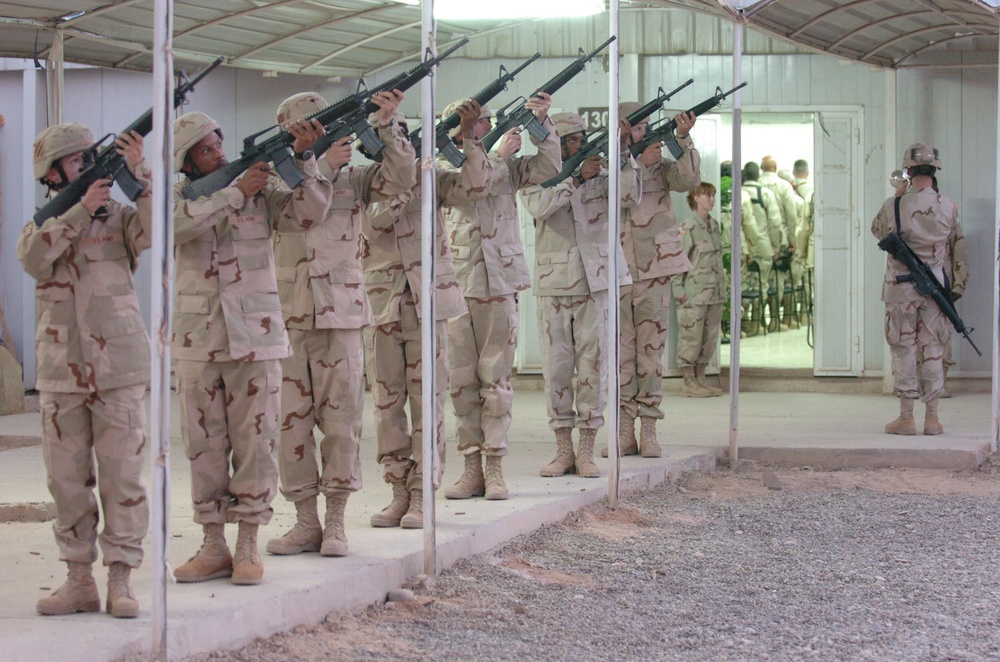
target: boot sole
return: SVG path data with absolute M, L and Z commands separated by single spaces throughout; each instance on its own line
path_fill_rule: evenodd
M 471 492 L 453 492 L 445 491 L 444 494 L 445 498 L 451 500 L 463 500 L 478 497 L 485 496 L 485 486 L 481 489 L 478 489 Z
M 406 529 L 422 529 L 423 525 L 422 518 L 419 522 L 415 522 L 403 520 L 400 524 L 400 527 Z
M 575 466 L 567 468 L 564 472 L 559 473 L 551 471 L 540 470 L 539 475 L 542 477 L 557 477 L 569 474 L 575 474 L 576 470 Z
M 230 577 L 232 576 L 232 568 L 220 570 L 205 576 L 191 577 L 185 577 L 175 576 L 176 581 L 179 583 L 199 583 L 212 580 Z
M 370 522 L 371 526 L 374 528 L 390 528 L 399 527 L 401 523 L 401 520 L 381 519 L 377 519 L 373 517 Z
M 139 609 L 138 604 L 134 607 L 113 606 L 109 599 L 106 608 L 107 612 L 114 618 L 137 618 L 139 614 Z
M 69 615 L 77 613 L 92 613 L 101 611 L 101 604 L 99 599 L 93 601 L 75 605 L 72 609 L 44 609 L 36 606 L 37 613 L 44 616 L 56 616 Z
M 235 585 L 256 585 L 261 584 L 262 578 L 239 578 L 233 577 L 230 582 Z
M 485 499 L 491 501 L 506 500 L 510 498 L 509 492 L 505 492 L 499 493 L 489 493 L 485 494 Z
M 282 548 L 281 543 L 275 544 L 278 541 L 272 540 L 266 544 L 266 553 L 279 556 L 294 555 L 305 553 L 318 552 L 321 548 L 321 543 L 312 543 L 296 547 Z
M 344 557 L 348 555 L 348 549 L 346 545 L 342 548 L 330 549 L 322 549 L 320 552 L 321 556 L 326 557 Z

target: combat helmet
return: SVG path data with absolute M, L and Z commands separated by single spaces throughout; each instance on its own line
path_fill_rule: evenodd
M 213 132 L 217 132 L 221 139 L 222 135 L 221 127 L 215 120 L 200 111 L 194 111 L 185 114 L 173 121 L 174 141 L 174 154 L 173 165 L 175 173 L 181 171 L 187 152 L 204 138 Z
M 460 105 L 466 101 L 466 98 L 449 103 L 442 112 L 441 117 L 443 119 L 448 117 L 452 114 L 456 112 Z M 487 119 L 492 118 L 492 113 L 488 107 L 482 104 L 479 119 Z M 461 129 L 460 125 L 450 131 L 448 135 L 453 138 L 458 135 Z
M 54 162 L 65 156 L 83 151 L 94 144 L 93 133 L 84 125 L 75 122 L 55 125 L 47 128 L 37 135 L 33 148 L 33 166 L 34 178 L 39 181 L 43 180 Z
M 550 116 L 560 137 L 564 137 L 576 133 L 586 133 L 586 127 L 581 116 L 575 113 L 569 112 L 564 112 L 555 114 Z
M 294 95 L 284 100 L 279 106 L 276 113 L 276 123 L 283 126 L 289 122 L 299 120 L 313 115 L 329 106 L 324 97 L 314 92 L 302 92 Z
M 942 170 L 941 162 L 940 164 L 938 150 L 928 143 L 914 143 L 904 150 L 902 167 L 907 168 L 922 165 L 929 165 Z

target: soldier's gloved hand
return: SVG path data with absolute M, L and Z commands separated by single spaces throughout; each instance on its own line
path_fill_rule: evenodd
M 270 168 L 267 163 L 257 163 L 250 167 L 244 174 L 237 184 L 237 186 L 243 193 L 246 198 L 250 198 L 264 190 L 269 180 Z
M 323 157 L 329 165 L 335 172 L 345 165 L 351 160 L 352 150 L 351 144 L 352 140 L 352 136 L 345 136 L 333 144 L 326 152 Z
M 520 133 L 521 127 L 515 127 L 504 133 L 496 150 L 500 157 L 504 159 L 510 158 L 520 150 L 522 145 L 522 139 Z
M 107 205 L 110 199 L 110 193 L 112 181 L 109 177 L 104 179 L 100 179 L 91 184 L 81 201 L 81 203 L 88 213 L 92 216 L 99 210 Z

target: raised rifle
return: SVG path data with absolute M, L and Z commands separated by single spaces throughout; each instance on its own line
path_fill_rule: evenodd
M 481 139 L 484 148 L 488 153 L 506 132 L 518 126 L 526 128 L 532 138 L 539 142 L 545 140 L 549 133 L 535 117 L 533 111 L 525 108 L 526 98 L 519 97 L 497 111 L 495 127 Z M 580 47 L 578 58 L 558 74 L 535 91 L 530 97 L 538 97 L 541 92 L 553 94 L 585 69 L 585 65 L 617 38 L 612 36 L 592 52 L 588 54 Z M 518 104 L 513 109 L 508 110 L 512 104 Z
M 63 215 L 78 202 L 82 199 L 92 184 L 98 180 L 110 178 L 116 181 L 130 201 L 135 201 L 145 189 L 127 167 L 125 158 L 118 153 L 113 139 L 109 144 L 102 146 L 109 137 L 115 138 L 114 134 L 107 134 L 84 151 L 84 157 L 88 167 L 74 180 L 67 185 L 35 213 L 33 220 L 39 228 L 47 219 Z M 224 61 L 224 57 L 221 56 L 191 78 L 183 71 L 178 72 L 184 83 L 174 89 L 174 109 L 186 102 L 187 96 L 201 80 Z M 152 130 L 152 107 L 121 132 L 126 135 L 133 131 L 144 137 Z
M 554 186 L 577 172 L 585 160 L 594 156 L 601 154 L 607 155 L 609 136 L 609 128 L 606 127 L 593 132 L 586 137 L 583 144 L 578 152 L 567 159 L 563 160 L 562 170 L 554 177 L 541 184 L 547 188 Z M 665 93 L 662 88 L 658 89 L 657 97 L 645 104 L 625 118 L 631 127 L 647 120 L 655 112 L 661 109 L 664 103 L 681 90 L 693 83 L 693 79 L 689 79 L 669 93 Z
M 325 127 L 325 133 L 316 140 L 309 150 L 320 156 L 334 143 L 348 135 L 356 135 L 371 156 L 380 153 L 384 146 L 368 122 L 368 116 L 381 110 L 371 99 L 380 92 L 396 89 L 404 92 L 431 73 L 434 67 L 468 42 L 468 38 L 464 38 L 439 56 L 425 60 L 415 67 L 372 89 L 365 89 L 362 80 L 356 92 L 330 106 L 304 119 L 306 121 L 315 119 Z M 290 188 L 296 188 L 306 179 L 296 164 L 292 146 L 296 138 L 280 126 L 273 126 L 244 138 L 242 151 L 238 159 L 190 183 L 181 190 L 185 199 L 192 200 L 209 196 L 227 186 L 240 175 L 256 163 L 272 163 L 275 171 Z M 277 133 L 258 144 L 258 137 L 273 131 Z
M 878 243 L 878 247 L 900 262 L 909 270 L 909 274 L 896 276 L 896 282 L 912 282 L 917 292 L 922 296 L 930 296 L 952 324 L 955 330 L 964 336 L 979 356 L 983 355 L 969 335 L 974 329 L 967 328 L 955 309 L 951 297 L 950 289 L 942 285 L 932 270 L 902 239 L 897 232 L 891 232 Z M 897 218 L 900 197 L 896 197 Z
M 437 149 L 454 167 L 458 168 L 462 166 L 466 158 L 448 133 L 460 125 L 461 117 L 456 111 L 437 123 L 435 131 L 435 145 Z M 501 64 L 498 78 L 486 86 L 471 98 L 483 106 L 497 96 L 501 91 L 505 90 L 508 83 L 518 74 L 541 56 L 541 52 L 537 52 L 512 72 L 508 72 L 505 67 Z M 420 128 L 416 128 L 409 136 L 410 142 L 416 152 L 420 153 L 421 145 Z
M 684 150 L 678 144 L 675 133 L 677 125 L 675 119 L 671 118 L 649 128 L 644 138 L 629 147 L 633 156 L 637 156 L 652 144 L 659 143 L 665 144 L 675 159 L 679 158 L 684 155 Z M 748 84 L 744 82 L 725 93 L 718 86 L 715 94 L 689 110 L 688 113 L 692 113 L 697 117 L 720 105 L 727 97 Z

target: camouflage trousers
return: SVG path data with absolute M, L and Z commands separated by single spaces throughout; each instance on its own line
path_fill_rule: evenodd
M 448 324 L 450 375 L 450 394 L 456 417 L 457 451 L 464 455 L 479 451 L 486 455 L 505 456 L 508 451 L 508 431 L 510 426 L 513 391 L 510 379 L 513 367 L 517 335 L 518 315 L 515 294 L 486 299 L 466 298 L 468 312 L 450 320 Z
M 374 397 L 377 444 L 377 459 L 383 468 L 386 483 L 405 481 L 408 490 L 421 489 L 423 472 L 422 361 L 421 325 L 418 319 L 412 295 L 407 291 L 403 294 L 400 321 L 365 328 L 366 369 L 369 386 Z M 438 463 L 434 483 L 439 485 L 445 462 L 445 428 L 444 407 L 447 394 L 448 364 L 446 321 L 438 321 L 436 331 L 435 402 L 437 423 L 436 440 Z M 408 423 L 405 408 L 408 401 L 412 431 Z
M 640 281 L 621 287 L 620 306 L 620 353 L 619 360 L 620 382 L 620 404 L 632 418 L 640 416 L 661 419 L 665 416 L 660 407 L 662 400 L 663 357 L 668 329 L 667 317 L 669 309 L 671 289 L 669 276 Z
M 277 493 L 278 473 L 275 455 L 278 443 L 281 399 L 281 365 L 278 359 L 248 362 L 210 362 L 178 360 L 175 365 L 184 447 L 191 464 L 191 488 L 195 522 L 202 525 L 238 522 L 261 525 L 270 522 L 273 511 L 270 505 Z
M 678 315 L 679 331 L 677 353 L 677 364 L 681 367 L 707 365 L 716 351 L 720 334 L 723 309 L 723 304 L 689 304 L 678 306 Z
M 912 399 L 919 398 L 925 402 L 939 397 L 944 387 L 943 357 L 945 344 L 950 341 L 949 323 L 935 302 L 926 297 L 919 300 L 900 303 L 886 303 L 885 334 L 890 347 L 893 374 L 895 382 L 894 392 L 897 396 Z
M 604 425 L 604 412 L 607 400 L 607 368 L 604 356 L 607 331 L 607 317 L 608 291 L 604 290 L 587 295 L 571 296 L 538 296 L 537 300 L 544 382 L 550 428 L 555 429 L 576 427 L 598 429 Z M 573 382 L 574 370 L 577 378 L 575 392 Z
M 49 490 L 54 500 L 57 514 L 53 527 L 62 562 L 94 563 L 97 559 L 97 543 L 99 539 L 105 565 L 120 562 L 134 568 L 139 566 L 143 557 L 142 541 L 147 532 L 149 516 L 147 493 L 142 476 L 147 457 L 144 402 L 147 384 L 143 383 L 99 392 L 75 393 L 40 392 L 44 456 Z M 98 488 L 105 521 L 99 537 L 97 533 L 100 516 L 94 492 L 95 483 Z
M 281 424 L 278 457 L 279 474 L 282 494 L 290 501 L 297 502 L 321 492 L 325 495 L 347 494 L 361 488 L 360 444 L 364 403 L 364 347 L 362 329 L 325 329 L 303 330 L 288 329 L 293 355 L 282 360 Z M 322 434 L 318 455 L 314 431 L 316 426 Z

